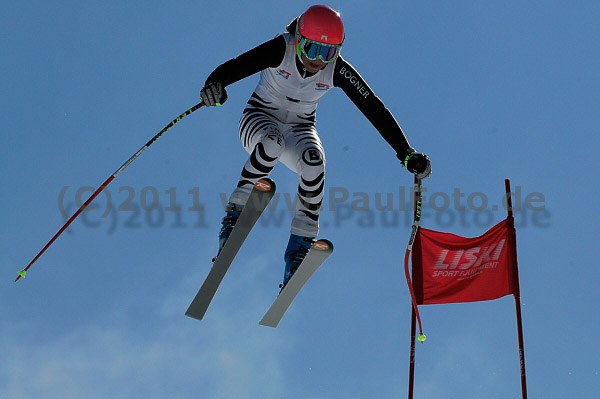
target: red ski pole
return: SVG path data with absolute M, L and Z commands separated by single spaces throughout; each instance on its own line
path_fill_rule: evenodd
M 112 181 L 120 173 L 128 166 L 169 129 L 186 116 L 190 114 L 203 106 L 204 102 L 202 102 L 195 105 L 174 119 L 150 140 L 132 156 L 109 177 L 71 217 L 63 226 L 42 249 L 28 265 L 24 269 L 19 272 L 15 282 L 19 280 L 21 277 L 25 277 L 28 270 L 52 244 L 87 207 Z

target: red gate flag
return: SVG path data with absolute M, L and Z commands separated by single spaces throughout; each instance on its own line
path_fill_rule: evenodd
M 516 272 L 516 237 L 513 217 L 511 215 L 479 237 L 467 238 L 447 233 L 420 228 L 414 243 L 412 255 L 413 273 L 412 277 L 415 297 L 417 304 L 436 304 L 470 302 L 491 300 L 515 293 L 514 279 Z
M 439 304 L 484 301 L 496 299 L 512 294 L 515 300 L 521 376 L 522 399 L 527 399 L 523 332 L 520 299 L 520 290 L 518 272 L 516 237 L 509 179 L 505 179 L 506 199 L 508 217 L 479 237 L 467 238 L 448 233 L 439 232 L 419 227 L 421 212 L 421 181 L 415 177 L 416 188 L 414 199 L 415 210 L 414 223 L 404 259 L 405 274 L 411 296 L 413 308 L 411 320 L 411 341 L 408 395 L 409 399 L 413 399 L 414 381 L 416 322 L 420 325 L 418 339 L 422 344 L 425 340 L 417 305 Z M 411 251 L 412 253 L 412 282 L 408 266 Z

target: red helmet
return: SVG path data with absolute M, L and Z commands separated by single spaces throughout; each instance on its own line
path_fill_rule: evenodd
M 298 32 L 305 38 L 318 42 L 326 44 L 341 45 L 344 40 L 344 26 L 340 14 L 336 11 L 329 7 L 324 5 L 313 5 L 306 12 L 299 17 L 298 22 Z
M 296 40 L 297 52 L 299 56 L 303 54 L 310 60 L 315 60 L 319 59 L 327 63 L 332 62 L 338 57 L 345 37 L 343 23 L 339 13 L 328 6 L 322 5 L 316 5 L 311 7 L 303 14 L 298 19 L 296 30 Z

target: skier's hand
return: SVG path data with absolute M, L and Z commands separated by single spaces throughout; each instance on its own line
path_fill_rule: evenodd
M 427 178 L 431 173 L 431 164 L 429 159 L 427 155 L 419 153 L 416 153 L 413 149 L 409 149 L 406 157 L 402 161 L 403 166 L 407 167 L 407 170 L 416 175 L 417 178 L 422 179 Z
M 227 94 L 225 89 L 220 82 L 213 82 L 208 84 L 203 88 L 201 89 L 200 94 L 205 106 L 219 106 L 225 103 L 227 99 Z

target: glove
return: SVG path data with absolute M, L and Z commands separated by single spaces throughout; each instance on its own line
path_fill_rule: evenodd
M 410 148 L 407 150 L 407 154 L 404 159 L 399 156 L 403 165 L 407 170 L 416 175 L 417 178 L 422 179 L 427 178 L 431 173 L 431 164 L 429 159 L 426 154 L 416 153 L 414 149 Z
M 205 106 L 219 106 L 225 103 L 227 99 L 227 94 L 225 89 L 220 82 L 212 82 L 203 87 L 200 92 L 200 96 L 203 101 Z

